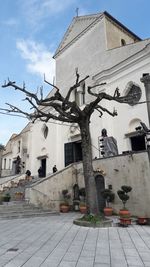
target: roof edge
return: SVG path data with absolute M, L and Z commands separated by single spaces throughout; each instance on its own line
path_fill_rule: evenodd
M 95 20 L 82 31 L 76 36 L 66 45 L 61 49 L 59 51 L 60 44 L 58 47 L 54 55 L 53 56 L 54 60 L 57 56 L 57 55 L 67 48 L 69 46 L 76 40 L 81 36 L 82 36 L 84 32 L 85 32 L 97 22 L 104 16 L 104 12 L 100 12 L 102 13 L 93 14 L 96 16 Z M 74 17 L 70 25 L 67 29 L 67 30 L 62 39 L 63 41 L 63 39 L 66 35 L 70 28 L 73 24 L 74 20 L 75 22 L 76 17 Z M 93 16 L 91 15 L 87 15 L 83 16 L 78 16 L 80 17 L 84 17 Z
M 129 34 L 133 36 L 138 40 L 136 41 L 142 41 L 142 39 L 130 30 L 115 18 L 106 11 L 102 11 L 104 12 L 100 12 L 96 14 L 87 15 L 83 16 L 78 16 L 82 18 L 86 17 L 90 16 L 89 17 L 93 15 L 94 16 L 96 16 L 95 21 L 94 21 L 85 29 L 66 45 L 61 50 L 60 47 L 61 41 L 53 56 L 54 59 L 62 52 L 68 47 L 76 40 L 93 25 L 94 25 L 97 20 L 98 22 L 100 17 L 101 18 L 105 16 L 107 17 L 122 28 L 123 29 Z M 62 39 L 63 40 L 67 34 L 69 30 L 73 24 L 76 19 L 76 17 L 73 17 L 71 24 L 70 24 L 65 33 Z
M 140 41 L 142 40 L 142 39 L 130 30 L 124 25 L 111 15 L 106 11 L 104 11 L 103 14 L 105 15 L 116 23 L 120 25 L 122 28 L 132 35 L 137 39 Z

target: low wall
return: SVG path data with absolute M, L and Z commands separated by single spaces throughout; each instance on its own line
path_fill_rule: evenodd
M 14 183 L 18 183 L 20 179 L 25 179 L 25 174 L 19 174 L 21 175 L 17 175 L 5 177 L 1 177 L 0 180 L 0 190 L 3 190 L 4 187 L 11 187 L 11 183 L 13 180 Z
M 113 204 L 114 209 L 117 213 L 122 206 L 122 202 L 120 200 L 117 195 L 117 190 L 119 190 L 122 185 L 128 185 L 132 187 L 132 191 L 130 194 L 130 198 L 127 203 L 127 207 L 131 212 L 132 215 L 139 216 L 146 216 L 150 218 L 150 196 L 149 192 L 150 188 L 150 167 L 148 154 L 145 150 L 144 152 L 128 154 L 129 155 L 121 155 L 114 157 L 98 159 L 93 161 L 94 170 L 98 169 L 102 170 L 106 173 L 104 176 L 106 189 L 110 185 L 112 185 L 113 192 L 115 193 L 115 200 Z M 53 175 L 48 178 L 44 179 L 40 182 L 31 187 L 26 190 L 26 198 L 30 199 L 30 202 L 38 206 L 59 210 L 59 203 L 61 199 L 61 193 L 63 189 L 68 189 L 71 193 L 74 184 L 78 182 L 80 188 L 84 187 L 83 170 L 82 163 L 76 163 Z
M 105 159 L 99 160 L 94 161 L 94 169 L 98 168 L 102 169 L 106 172 L 105 179 L 106 189 L 110 185 L 112 185 L 112 189 L 115 194 L 114 208 L 117 213 L 122 206 L 122 203 L 117 194 L 117 190 L 119 190 L 122 185 L 127 185 L 132 187 L 131 193 L 129 193 L 130 197 L 127 203 L 127 207 L 131 212 L 132 215 L 139 216 L 145 216 L 150 218 L 150 192 L 149 194 L 150 186 L 150 164 L 148 154 L 145 150 L 145 152 L 128 154 L 129 155 L 122 155 Z
M 72 165 L 60 171 L 59 171 L 50 176 L 50 177 L 42 179 L 42 180 L 33 186 L 29 188 L 27 188 L 25 194 L 25 198 L 29 200 L 30 202 L 31 203 L 37 206 L 41 206 L 45 209 L 59 210 L 59 204 L 62 198 L 61 194 L 62 190 L 67 189 L 68 189 L 71 195 L 72 195 L 73 184 L 74 185 L 76 181 L 76 175 L 74 169 Z

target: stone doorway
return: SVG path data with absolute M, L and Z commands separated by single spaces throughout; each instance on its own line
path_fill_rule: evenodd
M 45 177 L 46 175 L 46 158 L 44 158 L 42 159 L 41 160 L 42 173 L 42 177 Z
M 137 135 L 130 137 L 131 143 L 132 151 L 139 151 L 143 150 L 142 151 L 146 149 L 145 139 L 145 135 Z

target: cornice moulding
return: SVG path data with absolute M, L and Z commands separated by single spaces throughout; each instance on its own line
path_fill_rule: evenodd
M 134 65 L 143 59 L 147 58 L 150 54 L 150 43 L 149 43 L 142 49 L 133 55 L 124 60 L 117 64 L 112 67 L 100 72 L 92 77 L 92 80 L 95 81 L 100 81 L 105 79 L 109 79 L 109 78 L 114 76 L 114 75 L 118 74 L 124 70 L 125 70 Z M 137 56 L 138 54 L 138 58 Z

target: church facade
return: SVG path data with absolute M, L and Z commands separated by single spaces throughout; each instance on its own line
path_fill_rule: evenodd
M 118 116 L 113 117 L 104 112 L 103 116 L 99 119 L 99 113 L 95 111 L 91 119 L 90 127 L 92 142 L 92 147 L 93 159 L 102 157 L 101 141 L 101 131 L 103 128 L 107 129 L 108 136 L 113 136 L 117 141 L 118 150 L 120 154 L 129 150 L 137 151 L 146 149 L 146 141 L 144 135 L 139 135 L 135 128 L 139 127 L 142 120 L 149 128 L 147 107 L 146 103 L 138 104 L 141 102 L 145 102 L 146 98 L 144 85 L 141 81 L 143 74 L 150 72 L 150 39 L 142 40 L 118 21 L 106 12 L 91 15 L 74 17 L 55 53 L 54 58 L 56 61 L 56 84 L 63 96 L 66 96 L 69 88 L 75 83 L 77 70 L 81 79 L 88 75 L 89 77 L 71 96 L 72 100 L 77 102 L 81 109 L 94 98 L 86 92 L 87 86 L 91 85 L 102 84 L 94 89 L 97 93 L 103 91 L 113 95 L 117 87 L 122 97 L 129 94 L 134 97 L 131 105 L 123 104 L 116 103 L 118 102 L 102 100 L 101 105 L 111 111 L 117 110 Z M 39 167 L 42 166 L 45 176 L 52 172 L 52 167 L 56 164 L 58 171 L 71 163 L 82 160 L 81 137 L 78 125 L 74 124 L 61 123 L 57 121 L 50 121 L 46 124 L 37 120 L 34 124 L 30 125 L 30 144 L 28 147 L 28 158 L 26 168 L 30 169 L 32 174 L 36 175 Z M 55 90 L 54 88 L 50 93 L 51 96 Z

